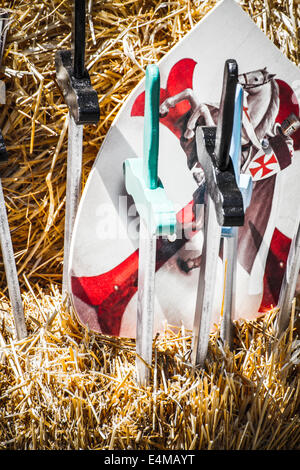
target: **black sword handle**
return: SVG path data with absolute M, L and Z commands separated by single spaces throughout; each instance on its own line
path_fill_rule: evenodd
M 73 72 L 75 77 L 79 79 L 84 77 L 85 69 L 85 28 L 86 8 L 86 4 L 85 0 L 74 0 L 74 3 L 72 19 L 72 41 L 73 63 Z
M 235 113 L 235 98 L 237 85 L 238 67 L 235 60 L 230 59 L 225 62 L 222 93 L 220 107 L 218 122 L 218 126 L 202 126 L 196 128 L 196 144 L 198 160 L 204 172 L 205 178 L 205 188 L 214 202 L 217 218 L 219 225 L 231 227 L 236 226 L 242 226 L 244 223 L 244 208 L 242 195 L 238 186 L 232 160 L 230 154 L 231 141 L 233 132 L 234 119 Z M 203 193 L 200 189 L 193 194 L 194 206 L 203 202 Z
M 220 171 L 224 171 L 227 169 L 230 162 L 230 147 L 233 128 L 236 89 L 238 81 L 238 67 L 237 62 L 233 59 L 226 60 L 224 68 L 223 85 L 220 104 L 218 121 L 217 125 L 215 150 L 216 164 Z
M 70 115 L 73 117 L 77 125 L 97 123 L 99 121 L 100 113 L 97 92 L 93 89 L 88 71 L 85 67 L 85 0 L 74 0 L 73 6 L 72 17 L 73 28 L 72 31 L 72 46 L 71 50 L 58 50 L 55 55 L 56 81 L 62 93 L 69 110 Z

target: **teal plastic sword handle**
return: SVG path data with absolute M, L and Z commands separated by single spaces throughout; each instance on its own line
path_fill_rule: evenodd
M 143 158 L 143 170 L 146 187 L 150 189 L 156 189 L 158 186 L 158 164 L 159 142 L 159 110 L 160 88 L 160 75 L 158 67 L 152 63 L 146 68 L 145 95 L 144 122 L 144 135 Z
M 144 126 L 144 135 L 143 158 L 130 158 L 124 161 L 125 185 L 127 191 L 133 198 L 137 211 L 146 224 L 148 231 L 153 234 L 166 236 L 175 234 L 176 230 L 176 214 L 173 204 L 168 198 L 162 183 L 158 176 L 159 133 L 159 108 L 160 86 L 160 76 L 158 67 L 154 64 L 148 66 L 146 70 L 145 95 Z

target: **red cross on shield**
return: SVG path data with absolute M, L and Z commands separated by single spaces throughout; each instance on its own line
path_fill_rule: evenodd
M 256 157 L 252 161 L 249 167 L 249 171 L 252 175 L 253 181 L 264 179 L 280 171 L 280 166 L 278 161 L 274 153 L 268 154 L 263 153 L 263 151 L 259 151 Z

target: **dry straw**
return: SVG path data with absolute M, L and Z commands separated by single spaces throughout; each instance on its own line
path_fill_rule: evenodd
M 300 449 L 299 390 L 299 322 L 297 308 L 293 305 L 290 327 L 278 342 L 274 337 L 275 310 L 257 322 L 241 322 L 236 329 L 236 350 L 232 353 L 220 345 L 218 333 L 212 334 L 206 370 L 193 372 L 187 364 L 192 332 L 166 327 L 166 332 L 155 340 L 151 386 L 146 389 L 138 388 L 135 381 L 135 346 L 133 341 L 94 336 L 83 330 L 61 303 L 60 288 L 62 271 L 67 138 L 67 110 L 55 82 L 54 55 L 57 48 L 70 46 L 70 23 L 72 2 L 68 0 L 49 0 L 37 1 L 14 0 L 0 2 L 1 6 L 10 9 L 12 18 L 1 74 L 7 85 L 7 104 L 1 108 L 0 124 L 11 158 L 1 171 L 29 333 L 28 339 L 16 342 L 10 306 L 7 297 L 4 269 L 0 282 L 2 297 L 0 313 L 0 449 Z M 187 0 L 165 1 L 119 0 L 90 2 L 87 30 L 87 65 L 100 102 L 101 118 L 98 126 L 85 126 L 83 180 L 84 184 L 103 139 L 126 97 L 143 76 L 147 64 L 159 59 L 175 44 L 214 6 L 216 2 Z M 299 6 L 295 0 L 273 1 L 252 0 L 242 2 L 243 7 L 270 38 L 294 63 L 299 64 L 299 44 L 297 40 Z

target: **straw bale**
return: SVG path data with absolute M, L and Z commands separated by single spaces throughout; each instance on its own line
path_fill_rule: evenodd
M 9 326 L 2 316 L 0 336 L 0 449 L 124 449 L 150 450 L 157 449 L 272 450 L 299 449 L 300 436 L 299 415 L 300 393 L 299 369 L 300 357 L 296 328 L 294 321 L 279 341 L 275 341 L 273 324 L 276 311 L 255 322 L 242 322 L 238 325 L 235 352 L 225 351 L 220 342 L 218 332 L 212 335 L 205 369 L 193 371 L 189 364 L 188 354 L 191 346 L 191 332 L 167 327 L 164 335 L 155 338 L 151 384 L 147 389 L 138 387 L 135 380 L 135 341 L 92 335 L 81 329 L 59 300 L 59 294 L 55 291 L 51 294 L 41 294 L 33 303 L 31 294 L 24 298 L 30 333 L 28 338 L 18 342 L 12 340 Z
M 29 334 L 23 341 L 16 341 L 3 266 L 0 281 L 0 449 L 258 449 L 300 449 L 299 313 L 294 302 L 290 326 L 279 341 L 274 340 L 274 311 L 254 322 L 241 322 L 236 325 L 236 347 L 234 353 L 222 348 L 218 333 L 212 333 L 206 369 L 193 371 L 189 365 L 191 332 L 166 326 L 166 332 L 155 340 L 149 388 L 138 388 L 135 379 L 135 341 L 96 336 L 81 328 L 61 300 L 60 292 L 62 271 L 67 139 L 67 110 L 55 81 L 54 54 L 59 47 L 70 47 L 72 2 L 65 0 L 24 1 L 1 1 L 1 6 L 10 9 L 12 19 L 1 71 L 7 87 L 7 103 L 1 109 L 0 124 L 9 154 L 9 162 L 2 167 L 2 177 Z M 174 45 L 217 3 L 213 0 L 179 0 L 173 1 L 110 0 L 99 2 L 88 1 L 90 14 L 87 26 L 87 65 L 100 102 L 101 116 L 99 124 L 84 127 L 83 187 L 105 135 L 126 97 L 143 76 L 147 64 L 160 59 Z M 294 63 L 299 64 L 299 3 L 295 0 L 243 0 L 241 4 L 270 38 Z

